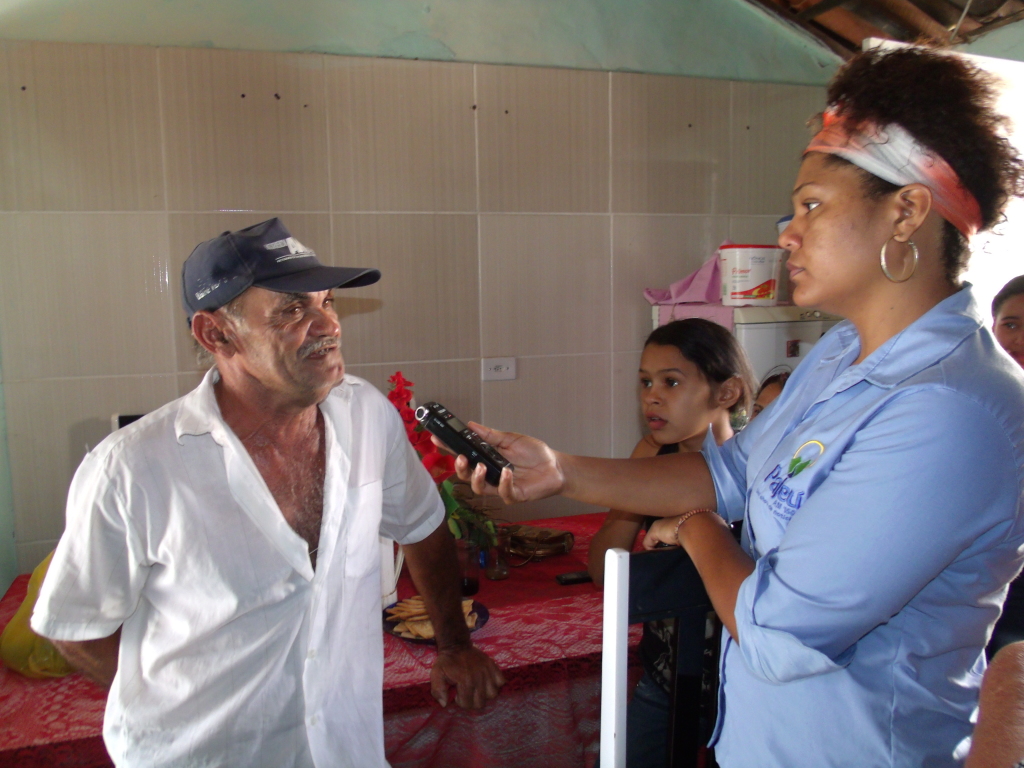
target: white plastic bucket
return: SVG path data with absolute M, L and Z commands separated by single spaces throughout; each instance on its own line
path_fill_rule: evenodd
M 721 276 L 722 304 L 728 306 L 776 306 L 779 299 L 780 274 L 784 250 L 774 245 L 723 245 L 719 250 Z

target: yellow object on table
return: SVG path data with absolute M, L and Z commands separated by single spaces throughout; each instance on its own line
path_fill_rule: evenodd
M 0 659 L 10 669 L 33 678 L 46 678 L 67 676 L 75 671 L 60 654 L 51 642 L 35 633 L 30 626 L 30 618 L 44 578 L 53 555 L 52 551 L 34 570 L 29 580 L 25 599 L 11 620 L 0 635 Z

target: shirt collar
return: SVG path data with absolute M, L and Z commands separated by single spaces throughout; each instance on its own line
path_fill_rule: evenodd
M 220 435 L 227 426 L 222 417 L 213 387 L 220 379 L 219 372 L 215 365 L 206 374 L 198 387 L 184 397 L 175 422 L 175 435 L 179 444 L 183 435 L 197 435 L 210 434 L 218 443 L 223 444 Z M 351 396 L 351 389 L 362 384 L 363 380 L 346 375 L 342 381 L 331 393 L 339 393 L 346 402 Z
M 978 331 L 985 324 L 969 283 L 964 283 L 963 288 L 939 303 L 899 333 L 893 336 L 858 365 L 847 370 L 852 374 L 856 371 L 856 378 L 884 388 L 892 388 L 949 355 L 967 337 Z M 855 347 L 859 347 L 859 339 L 853 324 L 845 324 L 837 333 L 837 354 L 831 355 L 821 362 L 845 356 Z
M 218 369 L 214 366 L 209 369 L 198 387 L 183 397 L 180 409 L 175 421 L 175 437 L 180 444 L 183 435 L 196 435 L 211 434 L 216 440 L 219 432 L 226 427 L 220 413 L 213 387 L 220 378 Z

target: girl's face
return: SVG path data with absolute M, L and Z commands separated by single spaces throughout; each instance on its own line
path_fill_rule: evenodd
M 724 410 L 715 404 L 715 390 L 696 365 L 684 357 L 676 346 L 649 344 L 643 350 L 639 373 L 639 397 L 644 418 L 654 440 L 659 445 L 691 441 L 694 446 L 685 446 L 690 450 L 699 449 L 709 425 Z
M 778 382 L 774 382 L 762 388 L 753 404 L 751 419 L 760 414 L 763 410 L 781 394 L 784 386 Z
M 1024 368 L 1024 294 L 1019 294 L 1006 299 L 1003 303 L 994 322 L 993 332 L 998 342 L 1016 361 L 1020 365 Z

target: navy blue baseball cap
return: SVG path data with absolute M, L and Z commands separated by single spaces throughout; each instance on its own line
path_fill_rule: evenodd
M 321 265 L 314 252 L 295 239 L 277 217 L 234 232 L 226 232 L 197 246 L 184 264 L 182 272 L 183 304 L 190 323 L 194 313 L 201 310 L 213 311 L 225 305 L 252 286 L 280 292 L 312 293 L 336 288 L 368 286 L 380 280 L 380 271 L 371 268 L 331 267 Z

